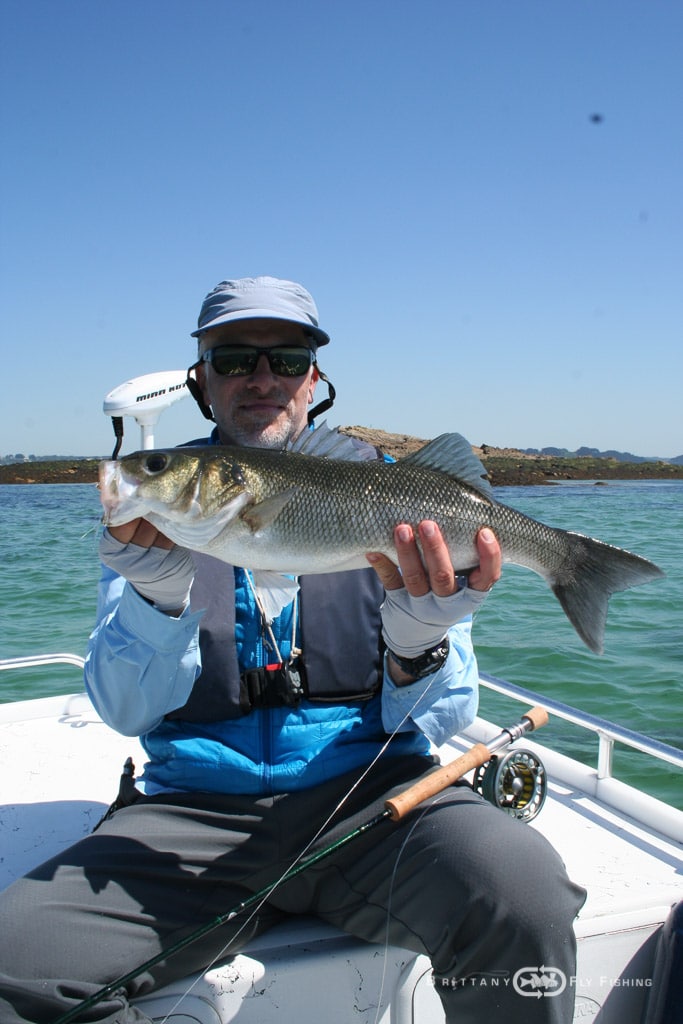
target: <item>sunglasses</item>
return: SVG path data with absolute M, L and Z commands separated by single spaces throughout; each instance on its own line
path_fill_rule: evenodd
M 222 376 L 231 376 L 238 377 L 250 375 L 255 372 L 260 356 L 266 356 L 271 371 L 275 376 L 290 377 L 304 376 L 314 361 L 314 355 L 311 349 L 305 346 L 281 346 L 270 348 L 261 348 L 250 346 L 234 346 L 217 346 L 203 353 L 199 361 L 207 362 L 211 364 L 215 372 Z

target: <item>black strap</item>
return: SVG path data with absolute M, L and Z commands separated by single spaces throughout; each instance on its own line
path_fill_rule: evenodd
M 308 423 L 311 425 L 317 416 L 331 408 L 336 397 L 336 390 L 325 374 L 320 369 L 316 362 L 316 368 L 320 379 L 326 383 L 328 388 L 328 398 L 317 404 L 313 409 L 308 412 Z

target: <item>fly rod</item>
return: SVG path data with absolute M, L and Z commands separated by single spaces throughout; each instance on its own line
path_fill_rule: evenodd
M 430 797 L 436 795 L 457 781 L 470 771 L 480 767 L 490 760 L 494 753 L 529 732 L 539 728 L 548 722 L 548 714 L 543 708 L 537 706 L 530 709 L 516 724 L 504 729 L 486 744 L 477 743 L 453 761 L 435 770 L 396 796 L 386 800 L 383 810 L 345 835 L 290 867 L 277 881 L 270 883 L 248 897 L 231 909 L 217 916 L 129 972 L 115 979 L 55 1020 L 52 1024 L 69 1024 L 78 1016 L 155 966 L 266 899 L 275 887 L 285 883 L 334 853 L 386 820 L 397 822 Z

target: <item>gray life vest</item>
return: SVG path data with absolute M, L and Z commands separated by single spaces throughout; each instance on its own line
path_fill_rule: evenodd
M 296 705 L 300 699 L 332 703 L 369 699 L 380 691 L 383 675 L 383 642 L 381 636 L 380 606 L 384 595 L 382 586 L 372 568 L 329 574 L 301 576 L 299 601 L 302 654 L 292 667 L 294 678 L 289 678 L 284 670 L 278 675 L 261 670 L 240 674 L 235 641 L 235 586 L 234 567 L 209 556 L 195 553 L 196 574 L 191 593 L 191 610 L 206 609 L 199 625 L 202 670 L 185 705 L 168 714 L 167 718 L 198 722 L 240 718 L 254 708 L 283 704 Z

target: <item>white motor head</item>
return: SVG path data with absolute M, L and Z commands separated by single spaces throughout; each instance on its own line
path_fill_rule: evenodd
M 153 428 L 162 412 L 173 404 L 189 394 L 186 384 L 187 370 L 173 370 L 156 372 L 138 377 L 121 384 L 108 393 L 104 399 L 103 412 L 116 420 L 126 416 L 132 416 L 140 426 L 142 433 L 142 448 L 149 449 L 154 447 Z

